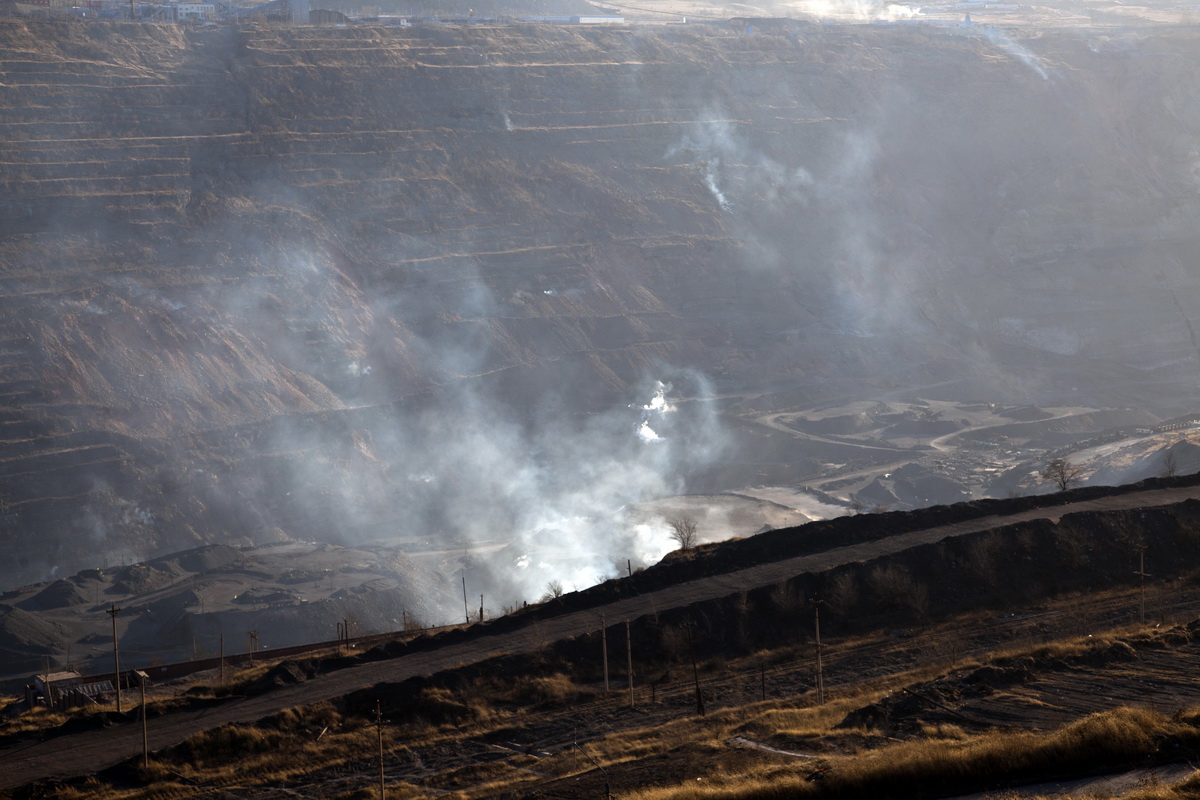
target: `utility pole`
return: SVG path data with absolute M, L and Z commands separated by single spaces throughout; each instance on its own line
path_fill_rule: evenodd
M 604 690 L 606 695 L 610 692 L 606 630 L 606 624 L 604 614 L 601 618 L 602 658 L 602 664 L 604 679 Z
M 482 593 L 480 597 L 479 621 L 481 624 L 484 620 L 484 596 Z
M 628 681 L 629 703 L 631 708 L 635 708 L 633 665 L 630 625 L 628 618 L 625 622 L 627 646 L 627 673 Z
M 816 671 L 817 705 L 823 705 L 825 701 L 824 695 L 822 647 L 820 637 L 819 600 L 814 606 L 814 613 L 816 652 Z
M 465 579 L 465 569 L 462 574 L 462 582 L 464 605 L 464 615 L 466 624 L 469 625 L 470 621 L 467 596 L 467 591 Z
M 116 709 L 119 714 L 122 710 L 118 646 L 116 626 L 116 618 L 121 609 L 119 609 L 114 602 L 106 612 L 112 617 L 113 656 L 114 662 L 114 685 L 116 692 Z
M 1139 541 L 1138 547 L 1139 561 L 1139 568 L 1136 574 L 1139 578 L 1139 589 L 1140 593 L 1139 608 L 1139 620 L 1141 625 L 1145 626 L 1145 579 L 1149 577 L 1145 571 L 1144 564 L 1144 558 L 1147 546 L 1144 538 Z
M 591 754 L 581 748 L 576 740 L 572 743 L 576 750 L 582 752 L 596 767 L 602 774 L 604 781 L 605 800 L 609 800 L 612 796 L 609 778 L 607 771 Z
M 139 678 L 141 693 L 142 740 L 143 746 L 143 767 L 148 769 L 149 761 L 148 738 L 146 700 L 146 674 L 139 670 L 137 673 Z
M 379 786 L 379 800 L 385 800 L 384 754 L 382 733 L 383 727 L 381 708 L 381 702 L 377 700 L 376 719 L 377 730 L 378 752 Z
M 690 652 L 693 669 L 695 697 L 696 701 L 697 714 L 701 716 L 705 716 L 705 709 L 698 674 L 694 635 L 694 625 L 692 621 L 688 619 L 687 626 Z

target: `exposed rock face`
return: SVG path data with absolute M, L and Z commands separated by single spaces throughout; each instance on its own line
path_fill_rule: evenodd
M 726 26 L 593 30 L 555 27 L 218 29 L 6 21 L 0 24 L 0 412 L 3 584 L 205 542 L 538 530 L 663 491 L 679 490 L 721 454 L 712 412 L 681 407 L 676 427 L 640 419 L 656 378 L 673 382 L 675 396 L 803 385 L 818 394 L 857 393 L 970 376 L 1036 402 L 1079 388 L 1097 402 L 1172 405 L 1195 385 L 1197 355 L 1188 327 L 1198 283 L 1188 268 L 1195 245 L 1198 54 L 1191 31 L 1108 38 L 1045 35 L 1026 47 L 1002 38 L 936 28 L 796 26 L 787 35 L 745 36 Z

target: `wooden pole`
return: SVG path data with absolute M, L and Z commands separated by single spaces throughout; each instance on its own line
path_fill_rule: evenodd
M 606 624 L 604 614 L 601 618 L 602 657 L 602 664 L 604 680 L 604 689 L 606 696 L 610 690 L 607 647 L 606 630 Z
M 144 768 L 148 768 L 149 764 L 148 735 L 146 705 L 146 698 L 145 673 L 139 673 L 139 678 L 141 693 L 142 740 L 143 746 L 143 762 Z
M 464 603 L 464 611 L 465 621 L 469 626 L 470 621 L 467 596 L 467 592 L 465 578 L 465 570 L 462 575 L 462 583 Z
M 694 625 L 689 621 L 687 626 L 688 630 L 691 659 L 693 668 L 694 684 L 697 714 L 701 716 L 705 716 L 705 709 L 698 674 L 694 636 Z
M 1145 626 L 1145 578 L 1148 577 L 1145 571 L 1144 564 L 1144 558 L 1146 547 L 1144 540 L 1139 543 L 1139 569 L 1137 574 L 1139 577 L 1139 620 L 1141 625 Z
M 630 621 L 627 619 L 625 622 L 627 646 L 627 671 L 628 681 L 629 703 L 631 708 L 635 707 L 633 667 Z
M 112 621 L 113 654 L 114 664 L 114 685 L 116 692 L 116 709 L 119 714 L 122 710 L 118 645 L 116 625 L 116 619 L 120 609 L 113 603 L 106 613 L 110 614 Z
M 1139 587 L 1140 591 L 1139 606 L 1139 617 L 1141 626 L 1145 626 L 1145 578 L 1144 559 L 1145 549 L 1144 546 L 1139 549 Z
M 382 730 L 383 726 L 382 720 L 381 705 L 380 701 L 377 701 L 377 712 L 376 716 L 378 745 L 379 773 L 379 796 L 380 800 L 385 800 L 384 756 Z
M 823 662 L 822 657 L 822 647 L 820 636 L 819 605 L 814 607 L 815 619 L 816 663 L 817 693 L 817 702 L 819 706 L 824 704 Z

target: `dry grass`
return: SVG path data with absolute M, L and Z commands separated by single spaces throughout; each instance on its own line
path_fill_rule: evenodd
M 1173 784 L 1165 784 L 1155 780 L 1150 781 L 1147 785 L 1142 786 L 1125 796 L 1125 800 L 1197 800 L 1200 796 L 1200 771 L 1180 782 Z
M 1150 710 L 1121 708 L 1084 718 L 1048 734 L 997 732 L 966 738 L 957 730 L 953 739 L 945 738 L 945 729 L 935 738 L 906 742 L 849 757 L 830 758 L 830 770 L 821 781 L 809 780 L 813 764 L 804 762 L 792 768 L 772 766 L 737 775 L 717 775 L 699 785 L 637 791 L 624 795 L 632 800 L 688 800 L 695 797 L 728 800 L 774 800 L 778 798 L 824 798 L 865 797 L 904 794 L 923 795 L 975 791 L 1017 782 L 1114 767 L 1154 756 L 1162 745 L 1177 743 L 1191 753 L 1200 746 L 1199 711 L 1172 720 Z
M 900 744 L 864 728 L 836 728 L 850 711 L 878 702 L 886 693 L 944 675 L 945 654 L 928 653 L 917 668 L 829 687 L 830 702 L 816 708 L 809 694 L 714 709 L 706 716 L 686 716 L 596 738 L 595 726 L 582 730 L 588 754 L 615 775 L 644 775 L 647 764 L 675 765 L 652 778 L 665 781 L 685 770 L 693 776 L 685 785 L 634 792 L 626 796 L 640 800 L 699 797 L 742 798 L 879 796 L 902 786 L 929 793 L 971 790 L 1036 777 L 1054 769 L 1089 769 L 1141 757 L 1171 738 L 1200 749 L 1200 712 L 1168 719 L 1149 712 L 1124 709 L 1087 718 L 1050 734 L 972 734 L 955 725 L 930 723 L 918 729 L 917 738 Z M 586 705 L 590 716 L 612 719 L 617 726 L 635 724 L 637 717 L 616 713 L 624 704 L 605 699 L 551 662 L 542 670 L 504 678 L 489 675 L 451 688 L 427 686 L 384 727 L 390 797 L 419 797 L 435 791 L 463 800 L 528 794 L 546 780 L 586 781 L 596 776 L 590 760 L 565 746 L 554 757 L 538 759 L 514 753 L 495 761 L 445 760 L 437 754 L 462 753 L 464 741 L 484 742 L 490 733 L 561 722 Z M 130 773 L 135 780 L 119 787 L 89 780 L 54 796 L 122 800 L 163 800 L 211 795 L 215 786 L 235 791 L 291 785 L 316 786 L 323 797 L 372 797 L 375 730 L 370 720 L 341 713 L 329 703 L 283 711 L 253 726 L 228 726 L 201 734 L 156 757 L 148 770 Z M 1123 629 L 1049 643 L 1018 643 L 987 662 L 1009 659 L 1031 664 L 1086 657 L 1147 633 Z M 705 680 L 715 685 L 768 664 L 782 675 L 807 661 L 806 644 L 734 658 Z M 831 644 L 828 653 L 864 647 L 913 649 L 915 641 L 870 634 Z M 735 737 L 811 756 L 804 759 L 752 751 L 751 755 L 730 743 Z M 1142 789 L 1141 800 L 1199 797 L 1194 789 L 1155 786 Z M 220 693 L 256 685 L 270 665 L 262 664 L 238 674 Z M 410 784 L 390 780 L 408 772 L 403 765 L 431 758 L 432 772 Z M 31 730 L 63 721 L 42 711 L 21 722 Z M 825 780 L 814 784 L 806 779 L 818 763 L 833 767 Z M 634 777 L 613 783 L 620 789 L 640 784 Z M 939 635 L 935 626 L 921 633 L 921 641 Z
M 21 736 L 39 732 L 62 725 L 74 716 L 81 716 L 78 711 L 70 713 L 38 708 L 23 712 L 15 717 L 0 719 L 0 736 Z M 90 710 L 86 713 L 95 713 Z

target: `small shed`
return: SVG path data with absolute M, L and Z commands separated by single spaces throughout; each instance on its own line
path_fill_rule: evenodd
M 73 670 L 57 672 L 34 675 L 32 684 L 26 687 L 26 700 L 31 708 L 38 706 L 60 710 L 97 703 L 99 696 L 114 691 L 112 680 L 85 677 Z

